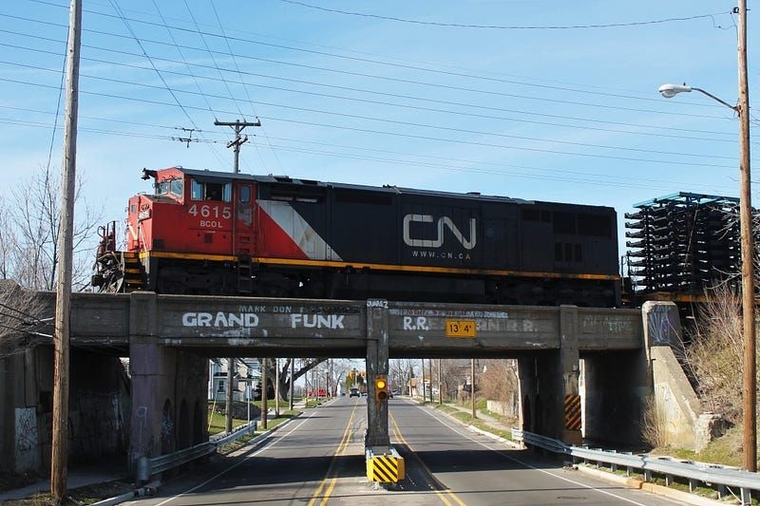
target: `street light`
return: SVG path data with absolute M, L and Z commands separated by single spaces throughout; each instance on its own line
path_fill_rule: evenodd
M 666 98 L 671 98 L 680 93 L 697 91 L 726 106 L 736 112 L 740 122 L 740 197 L 739 201 L 740 213 L 741 261 L 744 364 L 743 383 L 743 408 L 744 414 L 743 427 L 744 466 L 748 471 L 755 472 L 757 451 L 756 418 L 756 338 L 754 302 L 754 244 L 752 230 L 752 215 L 750 177 L 749 124 L 749 106 L 746 69 L 746 50 L 742 53 L 742 47 L 746 47 L 746 34 L 745 45 L 740 44 L 739 59 L 739 103 L 734 106 L 700 88 L 685 85 L 665 84 L 659 87 L 658 91 Z M 740 29 L 741 34 L 746 33 Z
M 680 93 L 695 91 L 697 91 L 726 106 L 737 112 L 739 115 L 739 110 L 738 106 L 734 106 L 726 102 L 714 95 L 700 88 L 684 85 L 668 84 L 664 84 L 657 89 L 665 98 L 671 98 Z

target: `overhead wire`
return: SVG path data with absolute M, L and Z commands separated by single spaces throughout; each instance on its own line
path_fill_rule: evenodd
M 367 116 L 306 108 L 259 101 L 268 105 L 298 111 L 316 113 L 347 118 L 369 120 L 388 123 L 441 130 L 460 133 L 465 133 L 539 142 L 550 143 L 638 152 L 671 156 L 678 156 L 721 159 L 733 159 L 733 157 L 714 155 L 706 155 L 697 153 L 671 152 L 614 146 L 606 146 L 555 139 L 537 138 L 473 130 L 403 121 L 397 119 L 375 118 Z M 482 146 L 500 147 L 515 150 L 541 152 L 566 155 L 581 156 L 588 156 L 621 160 L 630 160 L 631 158 L 592 154 L 583 154 L 522 146 L 508 146 L 485 143 L 476 143 Z M 398 135 L 419 139 L 436 140 L 450 142 L 464 142 L 463 140 L 441 139 L 430 136 L 421 136 L 405 133 Z M 81 77 L 107 81 L 115 81 L 110 78 L 81 74 Z M 147 102 L 144 98 L 136 99 L 130 97 L 108 94 L 104 95 L 127 100 L 136 100 Z M 196 92 L 184 90 L 172 90 L 172 94 L 175 98 L 179 94 L 196 94 Z M 164 88 L 154 85 L 139 83 L 129 83 L 133 85 L 148 88 Z M 667 161 L 648 159 L 635 159 L 635 160 L 659 163 L 678 163 Z M 354 128 L 350 130 L 378 133 L 380 131 Z M 82 93 L 90 93 L 96 95 L 102 95 L 98 93 L 82 91 Z M 227 97 L 217 96 L 214 98 L 225 99 Z M 37 68 L 37 70 L 47 70 L 53 72 L 49 69 Z M 705 166 L 717 166 L 712 163 Z M 701 165 L 699 161 L 692 164 Z M 124 83 L 123 79 L 117 82 Z M 319 126 L 328 126 L 326 123 Z M 160 102 L 150 101 L 155 104 Z M 332 128 L 338 128 L 334 124 Z
M 243 74 L 232 49 L 229 38 L 226 33 L 213 0 L 208 0 L 213 11 L 220 31 L 225 42 L 230 56 L 234 64 L 242 86 L 255 117 L 258 119 L 258 113 L 256 109 L 255 103 L 251 98 L 248 87 L 243 78 Z M 276 151 L 272 147 L 267 134 L 267 127 L 263 124 L 259 127 L 263 135 L 278 166 L 283 170 L 283 168 Z M 266 161 L 260 151 L 257 151 L 260 161 L 266 171 Z M 251 138 L 256 138 L 255 133 Z M 253 140 L 252 144 L 256 144 Z
M 334 73 L 391 81 L 406 84 L 424 85 L 457 91 L 464 91 L 499 95 L 499 92 L 491 92 L 471 88 L 459 87 L 421 81 L 402 79 L 324 67 L 301 64 L 293 62 L 257 57 L 249 55 L 239 55 L 239 58 L 317 70 Z M 552 87 L 558 90 L 586 94 L 653 102 L 658 104 L 662 101 L 653 98 L 614 94 L 564 87 Z M 434 69 L 422 67 L 415 67 L 373 60 L 355 58 L 329 53 L 318 53 L 335 58 L 345 58 L 397 67 L 404 67 L 426 72 L 439 72 Z M 510 84 L 518 84 L 531 87 L 552 88 L 551 86 L 528 82 L 517 82 L 466 74 L 459 76 L 475 79 L 485 79 Z M 234 40 L 241 42 L 271 46 L 301 52 L 314 52 L 305 49 L 259 42 L 241 38 L 234 38 Z M 107 31 L 101 31 L 88 28 L 86 32 L 113 37 L 125 37 L 124 35 L 114 34 Z M 554 101 L 548 98 L 508 94 L 502 96 L 513 98 L 525 98 L 535 100 Z M 582 106 L 614 108 L 614 106 L 606 106 L 582 102 L 564 101 L 562 103 L 568 103 Z M 688 102 L 692 106 L 708 108 L 714 108 L 719 106 L 706 102 Z M 10 17 L 36 23 L 56 25 L 55 23 L 16 16 Z M 162 26 L 158 23 L 137 19 L 130 19 L 130 21 L 151 26 Z M 145 38 L 144 42 L 161 45 L 168 45 L 164 42 Z M 190 29 L 172 25 L 173 30 L 192 32 Z M 220 37 L 220 35 L 212 32 L 201 32 L 207 36 Z M 637 110 L 633 108 L 623 108 L 620 110 Z M 107 16 L 111 15 L 96 12 L 96 14 Z M 640 112 L 652 112 L 644 109 Z
M 634 125 L 630 123 L 606 120 L 525 111 L 494 106 L 421 97 L 335 85 L 297 79 L 285 78 L 249 72 L 245 72 L 246 75 L 254 76 L 338 89 L 425 102 L 518 114 L 529 116 L 535 116 L 603 124 L 626 126 L 635 126 L 636 128 L 661 129 L 669 132 L 678 131 L 727 136 L 733 142 L 734 133 L 670 127 L 650 124 L 638 124 Z M 321 97 L 325 97 L 359 102 L 415 108 L 432 111 L 471 116 L 477 117 L 477 114 L 451 111 L 445 111 L 404 104 L 395 104 L 368 99 L 363 99 L 345 96 L 324 94 L 311 91 L 257 84 L 257 87 L 266 88 Z M 632 133 L 640 135 L 672 136 L 670 134 L 621 131 L 621 133 Z M 0 43 L 0 46 L 13 47 L 34 51 L 44 51 L 28 47 Z M 585 126 L 567 125 L 545 122 L 543 124 L 576 128 L 589 128 Z M 120 63 L 112 63 L 116 65 L 146 70 L 146 68 L 132 64 Z M 84 60 L 99 63 L 111 63 L 107 61 L 85 56 Z M 490 118 L 494 119 L 504 119 L 510 121 L 533 122 L 529 120 L 520 120 L 512 118 Z M 172 59 L 155 58 L 156 60 L 171 63 L 178 63 Z M 188 75 L 175 71 L 164 70 L 165 74 Z M 215 78 L 207 76 L 200 76 L 205 80 L 215 80 Z M 191 64 L 197 67 L 210 68 L 201 64 Z M 121 53 L 134 56 L 136 54 L 122 51 Z M 682 116 L 688 116 L 674 112 L 673 115 Z M 614 131 L 616 130 L 602 129 L 604 131 Z M 687 138 L 682 136 L 673 136 L 679 138 Z M 714 116 L 710 119 L 719 119 Z M 10 62 L 10 64 L 23 65 Z
M 345 97 L 339 97 L 343 99 L 353 100 L 355 101 L 361 99 L 357 99 Z M 613 146 L 600 146 L 609 149 L 615 149 L 615 147 Z M 281 104 L 268 104 L 271 105 L 275 105 L 279 107 L 288 107 Z M 403 105 L 395 104 L 388 104 L 386 103 L 382 105 L 386 105 L 401 106 Z M 415 126 L 421 127 L 430 126 L 428 125 L 427 125 L 420 124 Z M 358 90 L 360 91 L 368 93 L 374 93 L 371 91 Z M 296 90 L 289 90 L 291 91 L 305 93 L 309 93 Z M 488 135 L 488 133 L 486 132 L 476 132 L 481 134 Z M 406 98 L 415 99 L 420 99 L 417 97 L 408 97 Z M 579 120 L 584 121 L 592 121 L 582 118 Z M 186 93 L 180 90 L 174 90 L 180 93 Z M 542 141 L 545 139 L 534 139 L 533 140 Z M 197 28 L 197 23 L 196 22 L 196 27 L 199 32 L 200 30 L 199 26 Z M 239 66 L 236 65 L 238 72 L 240 71 Z M 226 36 L 225 35 L 225 40 L 227 40 L 228 46 L 229 48 L 229 42 L 226 38 Z M 723 131 L 718 134 L 724 135 Z M 676 155 L 679 153 L 672 153 L 672 155 Z M 155 67 L 156 66 L 151 63 L 151 64 L 155 69 Z M 367 101 L 368 103 L 372 103 L 372 101 Z M 451 112 L 452 114 L 456 114 L 456 112 Z M 276 118 L 276 120 L 281 120 L 280 118 Z M 286 119 L 283 121 L 292 121 Z M 207 79 L 207 76 L 202 78 Z M 378 120 L 378 117 L 373 119 Z M 633 125 L 625 125 L 628 126 L 635 126 Z M 331 71 L 333 70 L 331 69 L 327 69 Z M 169 89 L 168 85 L 166 89 Z M 579 104 L 583 105 L 583 102 Z M 646 112 L 650 112 L 645 110 L 644 110 Z M 115 63 L 113 62 L 108 62 L 111 63 Z M 232 53 L 230 49 L 231 55 Z M 181 108 L 181 104 L 179 104 L 180 106 Z M 370 118 L 368 119 L 372 119 L 374 118 Z M 682 114 L 679 115 L 683 116 Z M 424 84 L 426 83 L 421 83 Z M 472 105 L 475 106 L 477 105 Z M 528 120 L 523 120 L 526 121 Z M 325 124 L 320 124 L 323 125 Z M 568 125 L 563 125 L 566 126 Z M 639 125 L 634 125 L 637 126 Z M 670 163 L 672 162 L 667 162 Z
M 712 18 L 719 15 L 730 14 L 731 11 L 708 14 L 680 17 L 675 17 L 633 22 L 602 23 L 592 24 L 555 25 L 517 25 L 471 24 L 417 20 L 407 19 L 398 17 L 356 12 L 324 7 L 295 0 L 279 0 L 282 2 L 331 13 L 385 20 L 411 24 L 441 27 L 498 30 L 567 30 L 629 27 L 662 24 Z
M 197 130 L 197 126 L 183 105 L 178 99 L 171 88 L 166 81 L 162 73 L 155 64 L 150 56 L 145 49 L 141 41 L 132 29 L 126 17 L 122 14 L 119 6 L 116 0 L 108 0 L 119 17 L 134 40 L 140 48 L 145 58 L 149 63 L 161 81 L 180 109 L 188 119 L 193 127 Z M 212 152 L 223 162 L 217 151 L 212 149 Z

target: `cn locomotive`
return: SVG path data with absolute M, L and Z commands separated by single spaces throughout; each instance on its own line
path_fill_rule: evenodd
M 386 186 L 379 187 L 334 183 L 269 175 L 263 176 L 172 167 L 161 170 L 143 170 L 143 179 L 153 179 L 153 192 L 136 194 L 129 199 L 125 247 L 118 249 L 115 221 L 101 228 L 93 286 L 103 292 L 146 290 L 170 294 L 207 294 L 342 299 L 380 298 L 409 301 L 550 305 L 565 304 L 611 307 L 620 303 L 620 282 L 615 209 L 608 207 L 545 202 L 469 193 L 453 193 Z

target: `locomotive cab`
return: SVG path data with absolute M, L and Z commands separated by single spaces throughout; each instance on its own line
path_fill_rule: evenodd
M 232 217 L 233 213 L 232 182 L 210 177 L 192 176 L 185 174 L 181 168 L 172 168 L 159 171 L 146 171 L 147 175 L 154 177 L 154 194 L 135 194 L 129 201 L 127 224 L 127 250 L 134 252 L 184 252 L 191 255 L 200 254 L 230 254 L 232 245 Z

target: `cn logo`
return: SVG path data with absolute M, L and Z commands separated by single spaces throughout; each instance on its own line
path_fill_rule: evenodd
M 469 220 L 470 226 L 469 237 L 467 240 L 462 233 L 448 216 L 442 216 L 436 221 L 432 215 L 422 214 L 408 214 L 404 216 L 403 225 L 403 235 L 404 241 L 408 246 L 417 247 L 438 248 L 442 246 L 444 242 L 444 228 L 447 227 L 458 241 L 465 249 L 470 250 L 476 246 L 476 221 L 473 217 Z M 436 223 L 437 229 L 437 235 L 436 239 L 420 239 L 412 238 L 411 229 L 410 225 L 412 222 L 423 223 Z

